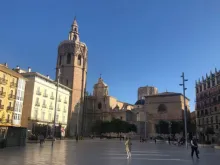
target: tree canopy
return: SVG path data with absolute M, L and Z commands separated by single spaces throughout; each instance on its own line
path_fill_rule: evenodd
M 116 133 L 124 133 L 133 132 L 137 132 L 137 129 L 135 125 L 133 124 L 131 124 L 125 121 L 123 121 L 119 119 L 114 119 L 111 121 L 100 121 L 100 120 L 95 123 L 92 128 L 92 132 L 95 132 L 96 134 L 109 133 L 113 132 Z

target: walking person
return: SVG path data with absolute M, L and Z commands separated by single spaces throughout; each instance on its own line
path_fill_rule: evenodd
M 127 154 L 127 159 L 130 158 L 131 158 L 131 148 L 132 142 L 131 144 L 130 138 L 127 138 L 125 143 L 125 147 Z
M 191 156 L 193 159 L 194 152 L 195 152 L 198 159 L 199 159 L 198 153 L 199 154 L 197 141 L 195 137 L 193 137 L 193 139 L 191 141 Z
M 154 139 L 156 145 L 157 139 L 156 141 L 156 137 Z
M 44 142 L 44 138 L 43 134 L 40 134 L 39 138 L 40 142 L 41 147 Z
M 168 140 L 170 146 L 171 143 L 171 139 L 169 135 Z

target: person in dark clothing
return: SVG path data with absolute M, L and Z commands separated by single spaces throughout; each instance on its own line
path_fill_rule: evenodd
M 199 159 L 198 152 L 199 154 L 198 150 L 198 146 L 197 141 L 195 137 L 193 137 L 193 139 L 191 141 L 191 156 L 193 159 L 194 152 L 195 152 L 198 159 Z
M 169 136 L 168 138 L 169 146 L 171 143 L 170 144 L 171 140 Z
M 157 141 L 156 138 L 156 136 L 155 139 L 154 138 L 155 141 L 155 145 Z

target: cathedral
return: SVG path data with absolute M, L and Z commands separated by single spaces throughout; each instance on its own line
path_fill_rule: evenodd
M 123 120 L 136 125 L 137 127 L 138 134 L 142 136 L 147 133 L 150 136 L 156 136 L 155 125 L 161 120 L 171 121 L 174 120 L 179 121 L 183 120 L 184 98 L 181 93 L 167 92 L 159 93 L 156 87 L 142 87 L 138 89 L 138 100 L 134 105 L 117 100 L 114 96 L 109 96 L 109 91 L 108 86 L 100 76 L 97 83 L 94 85 L 93 94 L 86 95 L 87 62 L 88 56 L 88 49 L 85 43 L 81 42 L 79 32 L 77 21 L 74 19 L 69 35 L 68 39 L 61 42 L 58 47 L 58 53 L 56 67 L 57 68 L 56 79 L 59 83 L 68 87 L 72 90 L 71 93 L 68 117 L 67 135 L 71 137 L 77 134 L 82 135 L 88 135 L 92 133 L 91 129 L 93 125 L 97 120 L 108 121 L 112 120 L 114 118 Z M 189 112 L 189 99 L 185 98 L 186 106 Z

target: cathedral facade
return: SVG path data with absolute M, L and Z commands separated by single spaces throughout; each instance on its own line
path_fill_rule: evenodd
M 97 80 L 99 81 L 94 85 L 93 94 L 85 97 L 84 118 L 84 134 L 88 134 L 92 133 L 91 128 L 95 122 L 99 120 L 104 121 L 110 121 L 113 119 L 118 119 L 132 123 L 133 119 L 133 115 L 132 110 L 134 106 L 134 105 L 128 103 L 122 102 L 118 100 L 114 97 L 109 95 L 109 91 L 108 86 L 103 80 L 101 77 Z

